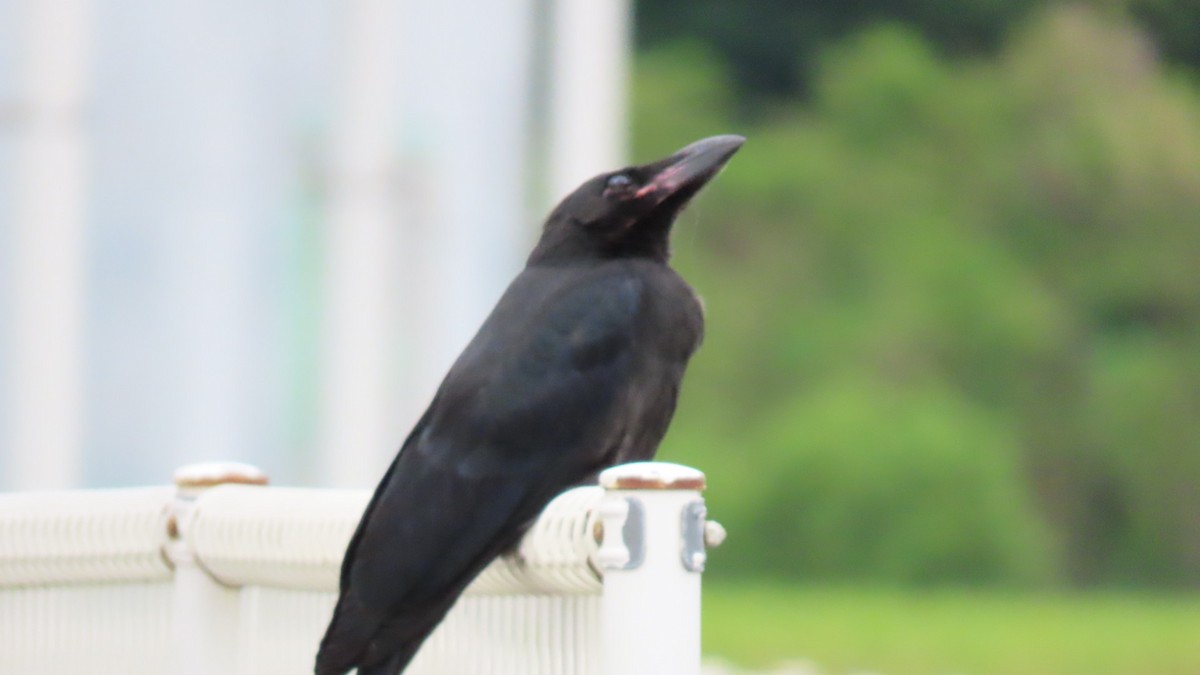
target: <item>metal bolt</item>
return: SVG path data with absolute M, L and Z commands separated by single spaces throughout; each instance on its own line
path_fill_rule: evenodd
M 707 520 L 704 525 L 704 541 L 707 548 L 715 548 L 721 545 L 726 538 L 727 534 L 725 528 L 718 522 L 714 520 Z

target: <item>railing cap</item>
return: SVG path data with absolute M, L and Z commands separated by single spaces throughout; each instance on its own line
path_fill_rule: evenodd
M 666 462 L 635 462 L 612 467 L 600 473 L 599 484 L 606 489 L 623 490 L 690 490 L 703 491 L 706 486 L 705 474 L 698 469 L 678 464 Z
M 177 487 L 189 489 L 205 488 L 225 484 L 267 485 L 269 479 L 262 471 L 253 465 L 237 462 L 225 461 L 227 462 L 205 462 L 186 465 L 176 469 L 173 475 L 173 481 Z

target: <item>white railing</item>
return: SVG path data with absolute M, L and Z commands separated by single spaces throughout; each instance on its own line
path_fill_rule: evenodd
M 245 465 L 206 465 L 177 472 L 176 487 L 0 494 L 0 673 L 45 674 L 310 674 L 318 642 L 334 605 L 341 555 L 370 496 L 368 491 L 264 487 L 265 477 Z M 645 463 L 618 466 L 601 474 L 601 486 L 576 488 L 560 495 L 545 509 L 514 555 L 497 561 L 480 575 L 421 651 L 409 672 L 425 675 L 513 674 L 694 675 L 699 672 L 700 578 L 707 543 L 717 543 L 724 533 L 704 518 L 702 473 L 677 464 Z

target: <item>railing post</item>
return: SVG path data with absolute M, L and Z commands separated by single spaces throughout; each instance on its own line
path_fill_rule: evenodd
M 701 575 L 705 559 L 705 510 L 701 493 L 705 486 L 705 474 L 695 469 L 671 463 L 646 462 L 615 466 L 601 473 L 600 483 L 607 491 L 599 513 L 603 526 L 602 542 L 596 557 L 604 572 L 602 610 L 604 675 L 698 675 L 700 668 L 700 633 Z
M 177 491 L 168 522 L 169 542 L 165 553 L 175 568 L 174 577 L 172 643 L 172 672 L 176 675 L 210 675 L 236 672 L 239 622 L 239 599 L 237 590 L 220 584 L 205 570 L 188 544 L 188 533 L 194 518 L 196 499 L 207 489 L 218 485 L 232 483 L 264 485 L 267 477 L 255 467 L 245 464 L 221 462 L 188 465 L 177 470 L 173 476 Z

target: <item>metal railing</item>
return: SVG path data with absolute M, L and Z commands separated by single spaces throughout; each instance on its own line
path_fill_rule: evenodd
M 0 672 L 27 674 L 89 673 L 208 675 L 234 673 L 261 675 L 311 672 L 316 647 L 335 603 L 339 562 L 370 495 L 368 491 L 270 487 L 254 467 L 222 464 L 189 466 L 176 473 L 176 487 L 0 494 Z M 700 581 L 706 547 L 724 537 L 719 526 L 704 519 L 703 473 L 663 462 L 618 466 L 603 473 L 599 486 L 575 488 L 560 495 L 545 509 L 513 555 L 497 560 L 477 578 L 416 658 L 410 674 L 500 674 L 695 675 L 700 669 Z

